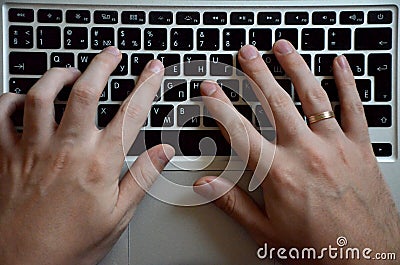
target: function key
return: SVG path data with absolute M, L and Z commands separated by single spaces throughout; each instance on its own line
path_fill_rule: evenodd
M 285 15 L 285 23 L 288 25 L 304 25 L 308 24 L 309 20 L 309 14 L 306 12 L 287 12 Z
M 388 10 L 389 11 L 372 11 L 368 12 L 368 23 L 371 24 L 388 24 L 392 23 L 393 19 L 393 16 L 392 11 Z
M 281 13 L 279 12 L 259 12 L 257 18 L 257 23 L 260 25 L 280 25 L 281 23 Z
M 88 10 L 67 10 L 66 13 L 66 19 L 67 23 L 88 24 L 89 22 L 90 24 L 90 11 Z
M 315 25 L 332 25 L 336 23 L 336 13 L 334 12 L 314 12 L 312 15 L 312 23 Z
M 145 22 L 145 12 L 143 11 L 123 11 L 121 16 L 123 25 L 124 24 L 144 24 Z
M 99 24 L 114 24 L 118 23 L 118 12 L 116 11 L 95 11 L 94 14 L 94 23 Z
M 227 23 L 227 16 L 226 12 L 205 12 L 203 16 L 203 20 L 205 25 L 226 25 Z
M 254 13 L 250 12 L 232 12 L 230 16 L 230 23 L 233 25 L 250 25 L 254 24 Z
M 34 13 L 33 9 L 23 9 L 11 8 L 8 13 L 9 21 L 12 22 L 33 22 L 34 20 Z
M 38 21 L 41 23 L 61 23 L 62 21 L 62 17 L 63 15 L 61 10 L 47 9 L 40 9 L 38 12 Z
M 360 11 L 344 11 L 340 13 L 340 23 L 343 24 L 350 24 L 348 25 L 357 24 L 363 24 L 364 22 L 364 12 Z
M 200 22 L 200 13 L 198 12 L 177 12 L 176 17 L 176 23 L 179 25 L 198 25 Z
M 173 20 L 173 13 L 168 11 L 151 11 L 149 14 L 149 18 L 150 24 L 167 25 L 168 25 L 172 24 Z

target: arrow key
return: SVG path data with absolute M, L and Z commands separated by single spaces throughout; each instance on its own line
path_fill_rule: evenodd
M 390 157 L 392 154 L 392 144 L 390 143 L 372 143 L 373 150 L 375 154 L 375 156 L 382 157 Z

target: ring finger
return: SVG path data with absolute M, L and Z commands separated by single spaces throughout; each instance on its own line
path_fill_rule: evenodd
M 284 40 L 280 40 L 274 44 L 274 52 L 279 62 L 287 74 L 291 79 L 301 102 L 304 113 L 308 117 L 318 115 L 327 112 L 332 112 L 332 106 L 326 93 L 320 85 L 300 55 L 288 41 Z M 310 127 L 314 132 L 323 130 L 326 134 L 326 130 L 337 132 L 340 128 L 335 119 L 327 119 L 317 120 L 317 122 L 310 124 Z

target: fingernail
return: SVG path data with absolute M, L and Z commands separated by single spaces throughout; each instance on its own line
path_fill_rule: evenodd
M 202 82 L 201 86 L 201 90 L 204 95 L 209 96 L 210 96 L 216 91 L 217 87 L 217 83 L 213 82 L 215 81 L 208 80 L 206 80 Z
M 193 189 L 195 192 L 202 196 L 206 198 L 213 198 L 214 196 L 215 191 L 214 190 L 210 183 L 205 180 L 201 179 L 194 184 Z
M 244 59 L 251 60 L 256 58 L 260 55 L 259 54 L 257 50 L 254 46 L 250 45 L 244 45 L 240 50 L 240 54 Z
M 350 68 L 350 67 L 348 63 L 347 58 L 343 55 L 342 55 L 338 57 L 338 62 L 340 67 L 344 70 L 349 70 Z
M 157 60 L 153 60 L 149 62 L 147 66 L 148 69 L 153 72 L 156 73 L 160 72 L 163 68 L 163 63 L 162 65 L 161 61 Z
M 163 148 L 158 152 L 158 156 L 160 160 L 161 160 L 166 164 L 173 158 L 175 154 L 175 150 L 172 146 L 168 145 L 163 145 Z
M 287 41 L 285 40 L 281 40 L 275 43 L 275 50 L 281 54 L 284 55 L 292 53 L 294 50 L 293 46 Z
M 119 56 L 121 53 L 119 49 L 114 46 L 110 46 L 106 48 L 103 51 L 113 55 L 115 56 Z
M 82 72 L 77 68 L 73 67 L 69 67 L 68 69 L 73 72 L 78 73 Z

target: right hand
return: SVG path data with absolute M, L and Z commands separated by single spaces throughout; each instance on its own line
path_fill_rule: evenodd
M 299 114 L 287 93 L 280 87 L 254 47 L 244 46 L 239 53 L 239 61 L 244 71 L 257 85 L 258 91 L 264 98 L 259 98 L 266 110 L 265 98 L 272 110 L 275 120 L 277 137 L 276 150 L 271 169 L 267 166 L 271 160 L 271 151 L 276 147 L 260 135 L 245 118 L 239 119 L 231 118 L 239 115 L 219 86 L 211 82 L 203 82 L 201 89 L 204 101 L 209 111 L 225 128 L 231 137 L 230 141 L 236 152 L 240 155 L 250 154 L 249 165 L 263 169 L 266 177 L 262 185 L 265 207 L 260 209 L 245 192 L 236 187 L 215 201 L 216 205 L 232 217 L 245 228 L 261 247 L 267 242 L 270 248 L 313 247 L 319 250 L 330 245 L 337 248 L 336 241 L 338 237 L 345 236 L 349 243 L 349 247 L 370 248 L 375 252 L 396 252 L 400 256 L 400 224 L 398 212 L 380 171 L 370 143 L 366 120 L 350 66 L 344 56 L 336 58 L 333 64 L 334 74 L 340 97 L 341 109 L 341 127 L 335 119 L 323 120 L 308 126 Z M 280 40 L 274 45 L 274 53 L 287 74 L 291 79 L 302 103 L 303 110 L 307 116 L 331 110 L 331 105 L 325 92 L 318 83 L 301 57 L 288 41 Z M 232 184 L 223 179 L 209 176 L 200 179 L 195 184 L 194 190 L 205 197 L 212 198 Z M 360 262 L 355 260 L 326 260 L 314 261 L 323 264 L 347 264 Z M 247 138 L 243 134 L 244 130 L 248 132 Z

